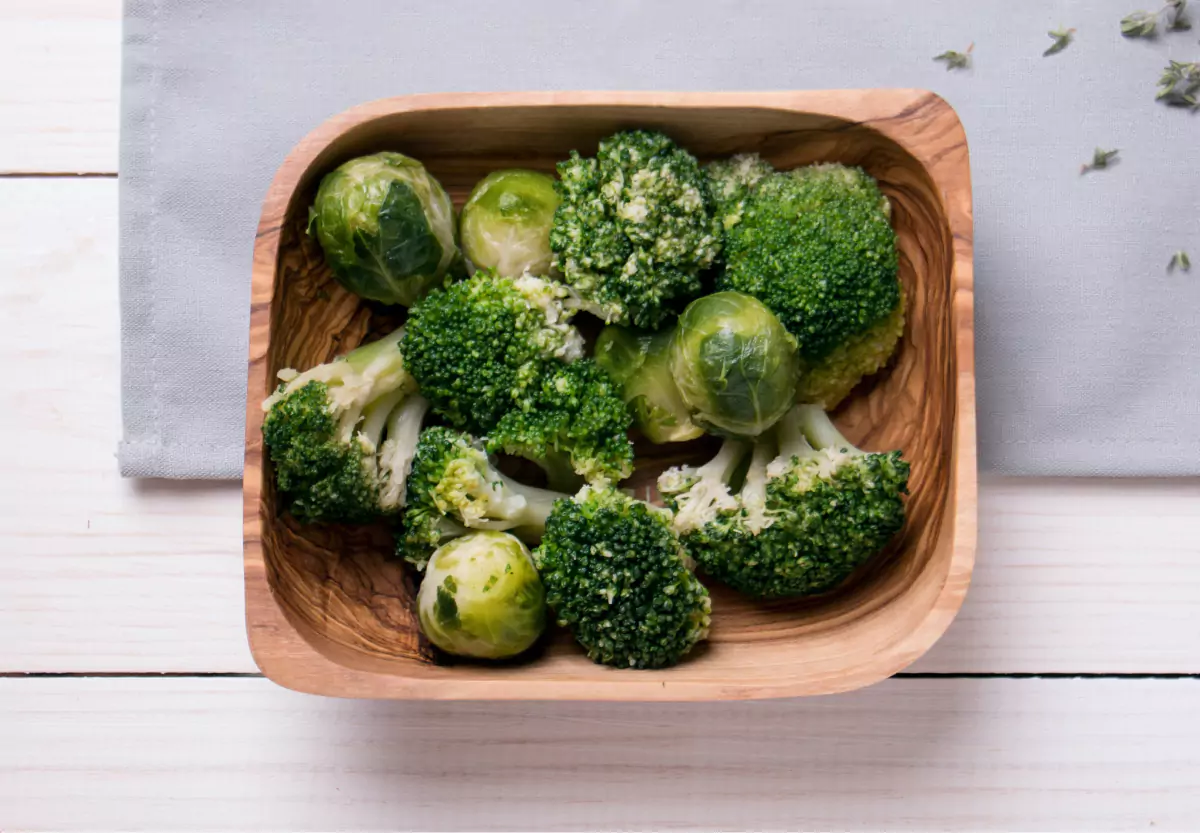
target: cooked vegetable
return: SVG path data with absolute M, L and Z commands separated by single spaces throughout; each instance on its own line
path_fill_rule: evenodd
M 839 345 L 821 360 L 811 363 L 800 361 L 801 370 L 796 392 L 797 401 L 819 405 L 828 409 L 835 409 L 864 378 L 873 374 L 886 365 L 895 351 L 904 331 L 906 307 L 903 293 L 896 309 L 875 325 Z
M 656 330 L 701 289 L 700 273 L 711 265 L 720 248 L 720 220 L 713 211 L 705 176 L 696 159 L 661 133 L 635 130 L 615 134 L 600 142 L 596 158 L 584 158 L 573 150 L 568 160 L 558 164 L 560 203 L 549 238 L 556 267 L 594 312 L 608 322 Z
M 422 631 L 431 642 L 443 651 L 460 656 L 484 659 L 501 659 L 516 656 L 534 644 L 545 628 L 546 616 L 544 588 L 527 549 L 521 541 L 505 532 L 473 532 L 451 541 L 438 549 L 431 558 L 417 596 L 418 613 Z
M 764 177 L 750 190 L 739 222 L 728 227 L 725 238 L 725 271 L 717 285 L 753 295 L 770 307 L 798 341 L 802 374 L 800 398 L 832 408 L 865 376 L 877 371 L 888 360 L 902 334 L 904 321 L 895 234 L 890 224 L 890 205 L 873 179 L 860 169 L 836 165 L 817 165 Z
M 609 487 L 586 487 L 572 499 L 558 502 L 548 520 L 543 541 L 533 554 L 545 585 L 547 601 L 561 625 L 569 627 L 590 658 L 603 664 L 633 668 L 659 668 L 675 664 L 698 642 L 706 637 L 710 620 L 710 602 L 707 591 L 689 570 L 681 544 L 671 529 L 668 515 Z
M 819 407 L 799 404 L 778 423 L 778 454 L 770 436 L 756 440 L 740 490 L 731 484 L 750 447 L 730 439 L 712 461 L 698 468 L 679 467 L 662 474 L 658 488 L 675 511 L 674 526 L 688 551 L 708 575 L 756 598 L 820 594 L 836 588 L 870 557 L 882 550 L 904 523 L 903 495 L 907 490 L 909 467 L 898 452 L 866 453 L 849 444 Z
M 567 495 L 521 484 L 499 471 L 488 457 L 481 443 L 466 435 L 447 427 L 430 427 L 421 432 L 407 482 L 407 508 L 397 533 L 397 554 L 419 569 L 424 569 L 432 552 L 446 541 L 474 529 L 499 531 L 512 530 L 532 541 L 539 539 L 554 501 Z
M 681 442 L 701 436 L 704 430 L 695 424 L 672 376 L 669 365 L 670 351 L 674 330 L 664 330 L 657 333 L 632 330 L 614 325 L 602 329 L 595 346 L 595 360 L 619 385 L 637 428 L 653 443 Z
M 531 170 L 508 169 L 491 173 L 475 186 L 462 210 L 460 222 L 460 232 L 464 253 L 474 266 L 493 270 L 501 276 L 515 278 L 527 273 L 539 276 L 548 275 L 552 262 L 549 235 L 555 211 L 560 201 L 552 177 Z
M 703 297 L 691 303 L 681 316 L 672 341 L 669 366 L 682 398 L 691 411 L 695 422 L 721 435 L 754 437 L 771 427 L 793 404 L 797 372 L 796 341 L 763 303 L 746 294 L 726 291 Z
M 362 298 L 410 307 L 433 287 L 462 272 L 462 259 L 456 243 L 454 210 L 448 194 L 419 161 L 399 153 L 385 152 L 350 160 L 323 177 L 309 215 L 309 233 L 315 232 L 329 264 L 341 284 Z
M 629 477 L 633 468 L 633 447 L 627 436 L 631 418 L 621 397 L 620 388 L 591 358 L 554 368 L 528 389 L 520 406 L 504 415 L 488 435 L 488 450 L 523 457 L 540 465 L 546 473 L 551 487 L 571 492 L 579 486 L 579 477 L 594 483 L 614 482 Z
M 503 415 L 526 401 L 529 387 L 538 387 L 544 374 L 583 356 L 583 339 L 569 321 L 574 312 L 563 304 L 570 294 L 565 287 L 534 277 L 500 278 L 483 269 L 468 280 L 434 291 L 411 311 L 403 347 L 408 366 L 435 412 L 455 426 L 483 436 L 493 429 Z
M 757 154 L 740 154 L 727 159 L 717 160 L 710 163 L 705 168 L 709 182 L 709 191 L 717 213 L 721 219 L 723 228 L 727 230 L 742 220 L 746 200 L 761 180 L 774 172 L 774 168 Z
M 266 414 L 263 425 L 264 443 L 274 469 L 277 484 L 293 514 L 302 520 L 365 523 L 400 510 L 404 503 L 405 481 L 427 402 L 416 393 L 416 385 L 406 370 L 398 345 L 404 333 L 403 328 L 382 339 L 359 348 L 342 357 L 299 374 L 292 369 L 279 372 L 284 384 L 262 404 Z

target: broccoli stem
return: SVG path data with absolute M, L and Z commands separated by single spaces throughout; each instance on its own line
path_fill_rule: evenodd
M 771 519 L 766 512 L 768 472 L 768 466 L 774 458 L 775 454 L 774 444 L 766 439 L 760 438 L 754 445 L 751 460 L 739 498 L 746 515 L 746 525 L 753 533 L 757 534 L 770 525 Z
M 498 471 L 494 471 L 491 486 L 496 497 L 489 501 L 490 507 L 488 520 L 474 520 L 468 525 L 475 529 L 492 529 L 500 531 L 511 531 L 519 537 L 538 540 L 544 532 L 546 523 L 556 501 L 571 496 L 562 492 L 530 486 L 520 483 Z
M 813 458 L 817 453 L 806 437 L 803 430 L 803 416 L 800 409 L 808 406 L 795 406 L 785 414 L 777 424 L 776 434 L 779 447 L 778 459 L 782 461 L 789 461 L 794 458 L 802 460 Z
M 403 366 L 403 360 L 398 346 L 404 335 L 405 327 L 400 328 L 376 341 L 364 344 L 346 354 L 341 360 L 349 369 L 359 374 L 364 374 L 373 369 L 389 369 L 396 365 Z M 332 364 L 336 365 L 339 361 L 335 360 Z
M 402 404 L 392 409 L 387 419 L 386 439 L 379 453 L 379 467 L 382 483 L 380 502 L 385 511 L 400 508 L 405 504 L 406 483 L 424 418 L 429 408 L 428 400 L 419 395 L 413 395 L 404 400 Z
M 549 489 L 556 492 L 573 493 L 577 491 L 583 483 L 583 478 L 575 471 L 568 454 L 562 452 L 550 450 L 542 457 L 534 461 L 545 473 Z
M 799 405 L 795 410 L 799 429 L 811 444 L 819 449 L 832 449 L 845 454 L 861 454 L 862 452 L 852 444 L 840 433 L 823 408 L 817 405 Z
M 698 469 L 696 473 L 701 480 L 718 480 L 724 484 L 728 483 L 747 450 L 747 442 L 731 438 L 727 438 L 723 442 L 718 454 Z
M 736 508 L 737 503 L 730 491 L 729 482 L 740 462 L 744 457 L 748 447 L 744 441 L 729 438 L 724 441 L 717 455 L 694 472 L 695 483 L 677 498 L 674 525 L 678 533 L 683 534 L 699 528 L 709 521 L 716 511 Z
M 374 452 L 380 449 L 390 417 L 406 396 L 406 391 L 400 389 L 391 392 L 369 403 L 364 409 L 348 408 L 339 420 L 339 430 L 344 441 L 348 441 L 354 434 L 355 427 L 358 423 L 360 413 L 362 421 L 357 433 L 362 440 L 369 445 L 369 449 Z

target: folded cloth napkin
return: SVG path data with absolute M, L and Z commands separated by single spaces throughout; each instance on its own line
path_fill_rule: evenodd
M 1200 60 L 1195 31 L 1129 41 L 1118 30 L 1134 0 L 987 0 L 740 2 L 713 0 L 522 0 L 518 2 L 237 0 L 130 0 L 126 3 L 120 209 L 124 438 L 118 457 L 126 476 L 234 478 L 241 473 L 248 289 L 254 233 L 261 199 L 278 164 L 295 142 L 327 116 L 365 100 L 415 92 L 534 89 L 619 89 L 710 90 L 920 87 L 938 91 L 957 108 L 968 133 L 974 181 L 980 460 L 984 468 L 1021 474 L 1200 475 L 1200 266 L 1190 274 L 1165 268 L 1173 252 L 1185 248 L 1200 262 L 1200 169 L 1195 164 L 1196 116 L 1155 102 L 1156 82 L 1167 59 Z M 1095 147 L 1120 148 L 1119 161 L 1106 170 L 1079 174 Z M 975 43 L 970 68 L 950 71 L 932 57 Z M 1042 56 L 1059 26 L 1075 27 L 1074 40 L 1060 53 Z

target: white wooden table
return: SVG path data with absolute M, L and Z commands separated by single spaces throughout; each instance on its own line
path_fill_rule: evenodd
M 945 638 L 907 674 L 859 693 L 823 699 L 701 705 L 375 703 L 321 700 L 284 691 L 258 676 L 243 635 L 239 487 L 232 483 L 131 483 L 118 479 L 113 453 L 119 433 L 116 219 L 120 17 L 119 0 L 0 0 L 0 361 L 7 379 L 0 410 L 0 829 L 618 829 L 622 828 L 1081 829 L 1197 829 L 1200 809 L 1200 481 L 982 480 L 979 563 L 967 604 Z

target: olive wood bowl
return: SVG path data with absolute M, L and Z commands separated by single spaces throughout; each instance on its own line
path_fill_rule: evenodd
M 281 685 L 306 692 L 364 698 L 672 700 L 765 698 L 842 692 L 876 682 L 908 666 L 941 636 L 962 604 L 971 577 L 976 539 L 976 484 L 971 187 L 965 131 L 951 106 L 933 93 L 913 90 L 742 93 L 575 92 L 416 95 L 371 102 L 331 118 L 302 140 L 284 160 L 265 198 L 254 251 L 250 324 L 244 488 L 244 554 L 247 626 L 252 653 L 263 672 Z M 413 576 L 393 556 L 385 527 L 301 526 L 280 509 L 263 451 L 261 406 L 282 367 L 308 369 L 400 324 L 404 312 L 368 305 L 339 287 L 303 227 L 320 176 L 351 157 L 388 149 L 420 159 L 460 204 L 476 181 L 499 167 L 527 167 L 549 172 L 573 148 L 589 155 L 603 136 L 630 127 L 661 129 L 703 160 L 740 152 L 758 152 L 781 169 L 822 161 L 860 165 L 878 180 L 891 201 L 909 313 L 905 334 L 890 367 L 860 387 L 833 416 L 850 440 L 869 450 L 902 449 L 912 468 L 906 526 L 889 549 L 836 592 L 813 599 L 758 602 L 714 584 L 711 636 L 674 668 L 652 671 L 609 668 L 591 663 L 566 632 L 557 633 L 526 661 L 495 665 L 448 661 L 435 655 L 418 630 Z M 705 459 L 713 442 L 657 446 L 639 441 L 637 472 L 624 485 L 653 500 L 656 475 L 666 466 Z

